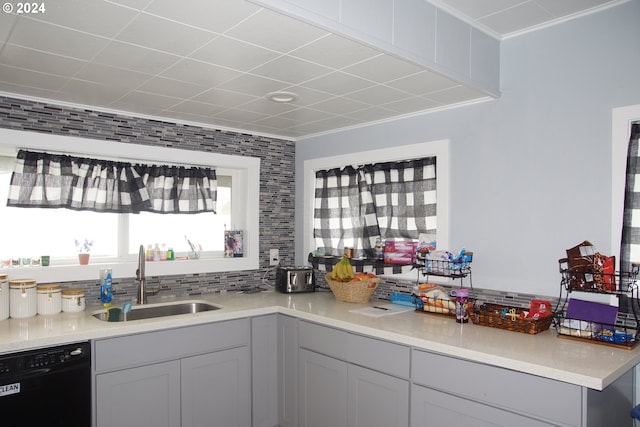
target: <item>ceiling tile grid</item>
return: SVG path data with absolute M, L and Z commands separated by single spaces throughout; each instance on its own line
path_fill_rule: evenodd
M 244 0 L 190 0 L 183 2 L 172 0 L 58 0 L 47 4 L 45 13 L 25 15 L 6 13 L 0 14 L 0 92 L 10 96 L 34 98 L 181 121 L 195 122 L 206 126 L 227 128 L 294 139 L 401 116 L 486 99 L 483 93 L 406 60 Z M 434 4 L 496 37 L 503 37 L 539 25 L 618 3 L 622 0 L 432 0 Z M 294 92 L 298 98 L 289 104 L 278 104 L 266 99 L 267 94 L 279 91 Z

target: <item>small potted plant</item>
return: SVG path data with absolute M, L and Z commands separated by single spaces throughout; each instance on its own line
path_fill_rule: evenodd
M 84 241 L 75 240 L 75 244 L 78 251 L 78 257 L 80 265 L 86 265 L 89 263 L 90 253 L 91 248 L 94 244 L 93 240 L 90 241 L 85 237 Z

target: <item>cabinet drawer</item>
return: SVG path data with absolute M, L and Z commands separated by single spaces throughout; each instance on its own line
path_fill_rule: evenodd
M 96 372 L 103 372 L 168 360 L 235 347 L 249 345 L 250 329 L 249 319 L 239 319 L 230 321 L 138 334 L 100 340 L 95 341 L 95 364 Z
M 355 364 L 402 378 L 409 378 L 410 354 L 409 347 L 381 340 L 307 322 L 299 322 L 299 346 L 320 353 Z
M 505 409 L 513 410 L 524 415 L 557 422 L 568 425 L 581 425 L 581 387 L 557 381 L 496 367 L 463 360 L 447 356 L 414 350 L 411 367 L 411 375 L 414 383 L 424 385 L 430 388 L 443 391 Z

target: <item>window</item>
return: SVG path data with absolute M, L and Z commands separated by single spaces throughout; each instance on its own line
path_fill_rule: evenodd
M 13 225 L 3 230 L 4 246 L 0 252 L 2 259 L 9 257 L 36 256 L 47 254 L 53 259 L 54 264 L 69 264 L 74 262 L 76 250 L 74 239 L 82 240 L 86 238 L 94 242 L 91 252 L 94 260 L 99 258 L 106 262 L 138 253 L 139 244 L 150 245 L 158 244 L 173 248 L 177 255 L 186 255 L 190 249 L 185 236 L 201 247 L 204 253 L 213 256 L 222 254 L 224 249 L 223 233 L 226 225 L 231 225 L 231 205 L 232 177 L 228 175 L 218 176 L 218 206 L 217 213 L 203 213 L 186 215 L 149 213 L 131 214 L 100 213 L 65 209 L 48 209 L 9 207 L 5 206 L 14 158 L 4 157 L 0 160 L 2 167 L 0 174 L 0 215 L 6 223 Z
M 339 255 L 345 247 L 353 247 L 356 257 L 363 256 L 373 258 L 376 240 L 416 240 L 423 236 L 430 242 L 434 240 L 437 228 L 436 213 L 436 156 L 417 159 L 352 166 L 316 171 L 316 178 L 314 212 L 314 235 L 317 247 L 324 248 L 324 254 Z
M 209 213 L 180 215 L 145 214 L 114 214 L 56 209 L 38 209 L 6 208 L 5 201 L 10 173 L 0 173 L 0 210 L 5 223 L 14 224 L 10 231 L 15 234 L 10 238 L 4 235 L 0 257 L 51 255 L 52 260 L 50 268 L 25 268 L 10 270 L 11 278 L 28 277 L 44 282 L 98 278 L 98 269 L 108 267 L 113 269 L 114 277 L 134 277 L 136 256 L 140 244 L 164 244 L 172 246 L 177 255 L 186 255 L 188 250 L 185 235 L 194 243 L 202 246 L 203 255 L 200 260 L 151 263 L 146 270 L 149 275 L 197 273 L 221 271 L 232 271 L 258 268 L 258 210 L 248 210 L 246 206 L 257 206 L 259 201 L 259 174 L 260 160 L 256 158 L 135 145 L 17 131 L 0 130 L 0 155 L 15 157 L 17 147 L 43 151 L 49 150 L 100 158 L 120 158 L 143 163 L 196 165 L 215 168 L 218 174 L 218 214 Z M 223 258 L 224 227 L 244 230 L 244 258 Z M 89 268 L 78 268 L 74 240 L 86 237 L 95 241 Z M 11 219 L 6 215 L 11 209 L 18 218 Z M 3 161 L 1 170 L 13 170 Z
M 626 172 L 627 152 L 630 136 L 631 124 L 640 120 L 640 104 L 630 106 L 615 108 L 612 112 L 612 191 L 611 209 L 612 217 L 611 242 L 611 248 L 608 253 L 617 254 L 617 259 L 620 263 L 620 254 L 621 236 L 623 220 L 624 199 Z M 640 259 L 633 259 L 631 261 L 640 262 Z
M 449 216 L 448 212 L 449 200 L 449 145 L 447 140 L 435 141 L 394 147 L 386 149 L 373 150 L 343 155 L 308 160 L 304 162 L 304 172 L 303 183 L 304 187 L 303 248 L 302 259 L 298 259 L 297 262 L 305 262 L 307 255 L 316 249 L 316 242 L 313 234 L 314 200 L 315 177 L 317 171 L 327 169 L 343 167 L 350 164 L 377 163 L 381 162 L 396 161 L 426 157 L 435 156 L 437 160 L 437 208 L 436 219 L 437 223 L 436 238 L 438 247 L 449 248 Z M 415 280 L 415 275 L 411 274 L 410 280 Z

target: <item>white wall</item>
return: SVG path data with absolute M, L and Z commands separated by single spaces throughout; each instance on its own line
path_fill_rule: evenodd
M 619 250 L 611 247 L 612 223 L 611 202 L 611 108 L 640 103 L 640 1 L 633 0 L 619 6 L 502 42 L 501 88 L 502 97 L 497 100 L 298 141 L 296 147 L 296 262 L 303 263 L 307 257 L 302 252 L 302 166 L 305 160 L 351 152 L 444 139 L 451 140 L 450 250 L 466 247 L 474 252 L 473 278 L 476 287 L 556 296 L 559 291 L 558 259 L 564 256 L 565 249 L 585 240 L 591 241 L 602 253 L 613 254 Z M 410 158 L 421 153 L 406 153 Z

